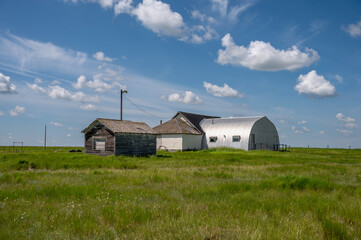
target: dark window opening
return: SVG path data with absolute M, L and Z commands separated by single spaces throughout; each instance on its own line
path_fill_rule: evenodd
M 236 135 L 232 137 L 232 141 L 235 142 L 240 142 L 241 138 L 239 135 Z
M 217 141 L 217 137 L 209 137 L 209 141 L 212 142 L 216 142 Z

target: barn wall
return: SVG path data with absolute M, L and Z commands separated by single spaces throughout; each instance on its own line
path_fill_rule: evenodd
M 164 147 L 169 151 L 173 151 L 182 150 L 182 134 L 160 134 L 162 135 L 157 135 L 157 149 L 164 149 Z
M 202 143 L 202 135 L 197 135 L 183 134 L 182 145 L 182 149 L 185 150 L 190 150 L 197 149 L 197 150 L 201 149 Z
M 103 155 L 113 155 L 114 153 L 114 135 L 110 132 L 107 131 L 102 124 L 96 124 L 91 130 L 91 131 L 85 134 L 85 144 L 84 153 L 88 154 Z M 99 137 L 103 138 L 103 136 L 106 140 L 105 145 L 105 151 L 97 150 L 93 149 L 93 144 L 94 138 L 99 138 Z
M 254 134 L 255 136 L 256 149 L 264 149 L 273 150 L 275 144 L 279 144 L 279 138 L 277 130 L 271 121 L 270 121 L 266 118 L 262 118 L 255 123 L 252 129 L 250 134 Z
M 254 123 L 254 121 L 244 122 L 237 121 L 237 119 L 231 119 L 226 122 L 225 121 L 219 122 L 220 119 L 214 119 L 214 123 L 212 123 L 212 120 L 206 119 L 201 122 L 201 126 L 205 134 L 203 140 L 202 139 L 204 149 L 210 148 L 225 147 L 242 149 L 247 151 L 249 143 L 249 134 Z M 241 136 L 240 142 L 233 142 L 232 139 L 233 136 Z M 210 137 L 217 137 L 217 142 L 210 142 Z
M 155 155 L 156 153 L 156 135 L 152 134 L 133 134 L 117 133 L 115 137 L 116 141 L 115 150 L 115 155 Z

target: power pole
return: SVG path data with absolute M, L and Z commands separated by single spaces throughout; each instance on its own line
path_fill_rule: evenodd
M 120 93 L 120 120 L 123 120 L 122 114 L 123 106 L 123 93 L 128 93 L 128 91 L 126 90 L 122 90 L 121 88 Z
M 45 124 L 45 128 L 44 141 L 44 150 L 46 150 L 46 134 L 47 128 L 46 130 L 46 126 Z

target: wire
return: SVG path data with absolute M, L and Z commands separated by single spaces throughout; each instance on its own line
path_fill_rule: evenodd
M 133 105 L 140 110 L 148 115 L 161 119 L 163 118 L 158 116 L 157 116 L 146 111 L 141 108 L 134 103 L 127 97 L 125 98 Z

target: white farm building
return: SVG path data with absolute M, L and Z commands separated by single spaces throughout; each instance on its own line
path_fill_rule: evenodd
M 279 150 L 279 138 L 277 130 L 273 123 L 266 116 L 255 117 L 221 118 L 215 116 L 211 116 L 195 114 L 183 112 L 178 112 L 172 119 L 153 128 L 157 133 L 157 149 L 161 149 L 170 151 L 174 151 L 178 150 L 183 151 L 197 149 L 205 149 L 219 147 L 227 147 L 248 150 L 264 149 L 265 150 Z
M 267 117 L 263 116 L 264 117 L 247 117 L 227 118 L 209 119 L 205 119 L 200 122 L 200 125 L 204 132 L 203 143 L 204 148 L 227 147 L 248 150 L 264 149 L 265 150 L 278 150 L 279 146 L 279 138 L 277 130 L 274 125 Z

